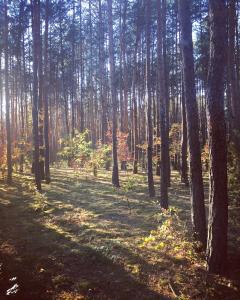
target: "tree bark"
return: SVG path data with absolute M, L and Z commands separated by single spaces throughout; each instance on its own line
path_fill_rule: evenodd
M 132 119 L 133 129 L 132 127 L 133 133 L 133 174 L 137 174 L 138 173 L 139 153 L 139 145 L 138 147 L 139 141 L 138 118 L 138 109 L 136 95 L 137 72 L 137 55 L 140 38 L 140 34 L 141 32 L 140 27 L 141 21 L 140 23 L 140 18 L 141 18 L 139 10 L 138 11 L 137 20 L 136 37 L 134 53 L 133 71 L 132 84 Z M 138 4 L 140 7 L 140 4 L 138 0 Z
M 48 83 L 49 78 L 48 57 L 48 40 L 49 18 L 49 9 L 50 1 L 52 0 L 46 0 L 45 5 L 45 23 L 44 44 L 44 77 L 43 88 L 44 110 L 44 130 L 45 152 L 45 177 L 46 183 L 50 183 L 51 179 L 50 178 L 50 168 L 49 163 L 50 165 L 49 146 L 49 114 Z
M 99 63 L 100 91 L 100 99 L 102 111 L 101 120 L 101 139 L 103 144 L 107 143 L 106 142 L 106 135 L 108 127 L 107 120 L 106 98 L 104 94 L 104 65 L 105 61 L 104 54 L 104 28 L 103 23 L 102 6 L 102 2 L 103 1 L 99 0 Z
M 115 61 L 114 56 L 113 35 L 113 30 L 112 9 L 112 0 L 108 0 L 108 20 L 109 42 L 109 50 L 110 72 L 110 87 L 111 91 L 112 109 L 112 148 L 113 162 L 112 179 L 112 183 L 115 187 L 119 187 L 120 186 L 119 181 L 118 160 L 117 145 L 117 103 L 116 86 Z
M 83 90 L 84 84 L 84 72 L 83 47 L 83 42 L 82 23 L 82 0 L 79 0 L 79 10 L 80 28 L 80 39 L 81 37 L 80 46 L 80 132 L 82 133 L 84 130 L 85 123 L 84 120 L 84 102 L 83 104 L 84 96 Z M 99 1 L 100 3 L 101 5 L 101 1 Z
M 229 14 L 228 38 L 229 42 L 228 47 L 228 54 L 229 76 L 230 89 L 231 99 L 231 111 L 233 130 L 238 131 L 240 131 L 240 111 L 239 88 L 239 84 L 237 80 L 237 77 L 235 61 L 235 52 L 236 24 L 235 26 L 236 20 L 236 0 L 229 0 L 229 6 L 228 10 Z M 238 151 L 240 148 L 240 141 L 238 140 L 237 142 L 238 146 Z M 234 137 L 234 139 L 236 138 L 238 137 Z M 235 135 L 237 135 L 236 132 Z
M 184 85 L 182 81 L 182 95 L 181 99 L 182 109 L 182 131 L 181 150 L 181 182 L 185 184 L 187 186 L 189 186 L 188 175 L 187 155 L 188 148 L 187 145 L 187 129 L 186 110 L 185 100 Z
M 192 33 L 192 29 L 189 0 L 179 0 L 179 13 L 181 33 L 181 42 L 183 66 L 184 84 L 186 106 L 188 139 L 189 149 L 190 170 L 191 192 L 191 208 L 192 222 L 194 233 L 197 239 L 200 240 L 204 247 L 206 246 L 206 222 L 204 202 L 204 194 L 202 174 L 201 156 L 200 149 L 199 132 L 198 113 L 196 97 L 194 66 L 193 53 Z
M 41 191 L 41 181 L 39 161 L 39 125 L 38 121 L 39 117 L 38 115 L 39 97 L 39 84 L 38 80 L 39 76 L 38 71 L 39 73 L 39 53 L 38 48 L 39 50 L 40 28 L 40 24 L 39 19 L 40 13 L 39 8 L 40 10 L 40 4 L 39 0 L 31 0 L 32 12 L 32 24 L 33 46 L 33 95 L 32 108 L 33 130 L 34 155 L 34 167 L 35 181 L 37 190 Z
M 166 87 L 164 63 L 163 50 L 163 13 L 162 0 L 158 0 L 157 3 L 158 18 L 157 19 L 157 52 L 158 60 L 157 64 L 158 68 L 158 73 L 157 92 L 158 110 L 160 114 L 160 127 L 161 145 L 160 154 L 161 158 L 160 171 L 160 203 L 162 208 L 168 209 L 168 179 L 167 152 L 167 143 L 166 120 L 166 93 L 165 89 Z
M 38 18 L 38 48 L 38 81 L 39 98 L 38 111 L 39 121 L 38 119 L 39 125 L 38 123 L 39 131 L 39 165 L 41 180 L 45 180 L 45 173 L 44 166 L 45 168 L 44 158 L 45 154 L 44 145 L 44 112 L 43 85 L 43 68 L 42 47 L 42 43 L 41 28 L 40 13 L 41 7 L 40 9 L 41 4 L 39 0 L 39 5 L 38 14 L 37 18 Z
M 226 6 L 224 0 L 209 0 L 209 7 L 210 41 L 210 61 L 208 77 L 207 102 L 208 110 L 208 124 L 209 140 L 210 162 L 210 184 L 209 207 L 208 243 L 207 248 L 207 253 L 208 271 L 214 273 L 221 273 L 225 271 L 227 260 L 227 240 L 228 218 L 228 201 L 227 178 L 227 156 L 226 131 L 224 109 L 224 76 L 226 57 Z
M 148 184 L 149 194 L 150 198 L 155 196 L 155 192 L 153 174 L 152 158 L 153 154 L 153 134 L 152 113 L 152 104 L 151 83 L 151 65 L 150 60 L 151 30 L 151 4 L 149 0 L 145 0 L 146 12 L 146 79 L 147 101 L 147 114 L 148 136 L 147 158 L 148 164 Z
M 165 100 L 166 128 L 166 161 L 167 169 L 168 175 L 167 173 L 168 179 L 168 186 L 172 185 L 171 184 L 171 173 L 170 156 L 170 152 L 169 131 L 169 127 L 170 129 L 169 120 L 169 67 L 167 61 L 167 51 L 166 30 L 166 17 L 167 13 L 166 0 L 162 0 L 162 13 L 163 19 L 162 17 L 163 35 L 163 60 L 164 66 L 165 86 Z
M 8 184 L 12 184 L 12 147 L 11 142 L 12 144 L 11 133 L 10 110 L 10 105 L 9 84 L 9 53 L 8 36 L 9 32 L 8 19 L 8 7 L 7 0 L 4 0 L 4 51 L 5 71 L 5 91 L 6 111 L 6 122 L 7 142 L 7 180 Z

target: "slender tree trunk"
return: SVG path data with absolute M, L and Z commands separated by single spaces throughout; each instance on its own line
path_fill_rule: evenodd
M 189 185 L 188 176 L 187 154 L 188 147 L 187 146 L 187 126 L 186 113 L 185 96 L 184 92 L 183 75 L 182 78 L 182 97 L 181 101 L 182 107 L 182 131 L 181 150 L 181 182 L 185 184 L 187 186 Z
M 18 70 L 20 90 L 20 112 L 19 110 L 20 118 L 19 122 L 20 124 L 20 134 L 21 138 L 20 145 L 20 154 L 19 169 L 20 173 L 23 173 L 24 155 L 24 126 L 25 128 L 24 119 L 24 108 L 25 86 L 25 54 L 24 33 L 22 29 L 23 27 L 24 6 L 24 2 L 20 2 L 19 7 L 19 25 L 20 23 L 18 34 L 19 34 L 18 39 L 19 56 L 18 57 Z M 22 65 L 22 61 L 23 63 L 23 68 Z
M 229 14 L 229 34 L 228 57 L 229 71 L 229 75 L 231 99 L 232 117 L 233 128 L 236 132 L 236 130 L 240 132 L 240 111 L 239 90 L 239 82 L 237 81 L 237 77 L 235 61 L 235 50 L 236 42 L 235 44 L 236 32 L 236 25 L 235 27 L 236 19 L 236 0 L 229 0 L 229 10 L 228 8 Z M 237 141 L 238 147 L 238 151 L 240 148 L 240 141 Z
M 166 119 L 166 93 L 165 89 L 166 87 L 164 67 L 163 46 L 163 17 L 162 0 L 158 0 L 157 3 L 158 18 L 157 19 L 157 41 L 158 63 L 157 62 L 158 70 L 157 95 L 158 105 L 158 109 L 160 113 L 160 125 L 161 147 L 161 151 L 160 180 L 160 203 L 162 208 L 168 209 L 168 177 L 167 154 L 166 150 L 167 144 Z
M 116 84 L 115 64 L 114 55 L 113 34 L 113 30 L 112 9 L 112 0 L 108 0 L 108 20 L 109 42 L 109 49 L 110 71 L 110 87 L 111 91 L 112 107 L 112 145 L 113 163 L 112 180 L 112 184 L 117 187 L 119 187 L 120 186 L 119 181 L 118 162 L 117 143 L 117 105 Z
M 146 79 L 147 101 L 147 112 L 148 134 L 148 146 L 147 150 L 148 170 L 148 184 L 149 194 L 150 198 L 155 196 L 155 192 L 153 174 L 152 158 L 153 154 L 153 134 L 152 113 L 152 104 L 151 83 L 151 69 L 150 56 L 151 34 L 151 5 L 150 1 L 146 0 L 145 4 L 146 6 L 146 52 L 147 50 L 146 57 Z
M 208 77 L 208 88 L 207 92 L 208 110 L 208 124 L 209 138 L 210 160 L 210 175 L 209 216 L 207 253 L 208 271 L 215 273 L 221 273 L 225 271 L 227 259 L 227 240 L 228 218 L 228 201 L 227 178 L 227 157 L 226 130 L 224 110 L 224 76 L 226 57 L 226 8 L 225 1 L 211 0 L 209 2 L 210 43 L 210 61 Z
M 8 34 L 9 33 L 8 26 L 8 7 L 7 0 L 4 0 L 4 51 L 5 71 L 5 91 L 6 111 L 6 122 L 7 142 L 7 180 L 8 184 L 12 184 L 12 155 L 11 144 L 12 142 L 11 137 L 11 133 L 10 112 L 10 105 L 9 84 L 9 55 Z
M 68 100 L 64 85 L 65 77 L 64 57 L 63 50 L 63 35 L 62 31 L 63 31 L 62 25 L 62 21 L 60 18 L 60 50 L 61 64 L 62 86 L 62 90 L 64 101 L 64 115 L 65 119 L 66 131 L 67 138 L 69 138 L 70 133 L 69 124 L 69 119 L 68 114 L 69 116 L 68 109 Z
M 184 86 L 186 106 L 188 137 L 189 151 L 190 169 L 191 191 L 191 207 L 192 221 L 194 233 L 197 239 L 201 241 L 204 247 L 206 246 L 206 222 L 204 202 L 204 194 L 202 174 L 201 155 L 200 148 L 199 135 L 198 112 L 197 106 L 195 85 L 194 78 L 195 80 L 194 67 L 193 54 L 192 31 L 191 17 L 190 13 L 189 0 L 179 0 L 179 13 L 181 32 L 181 42 L 183 66 Z
M 237 48 L 237 54 L 238 52 L 238 35 L 237 37 L 238 29 L 238 19 L 236 13 L 236 7 L 237 5 L 236 0 L 229 0 L 228 11 L 228 91 L 230 95 L 228 95 L 228 108 L 230 119 L 230 137 L 234 145 L 236 158 L 234 163 L 236 164 L 238 169 L 240 169 L 240 98 L 239 93 L 240 89 L 239 84 L 240 84 L 239 79 L 239 68 L 238 63 L 236 63 L 236 53 L 235 49 Z
M 127 51 L 126 47 L 127 45 L 126 41 L 127 21 L 127 20 L 128 0 L 125 0 L 124 2 L 123 13 L 123 46 L 122 44 L 123 50 L 123 73 L 124 97 L 124 132 L 128 133 L 128 76 L 127 63 L 126 59 Z
M 50 165 L 49 148 L 49 106 L 48 85 L 49 76 L 48 59 L 48 43 L 49 11 L 49 5 L 51 0 L 46 0 L 45 5 L 45 23 L 44 44 L 44 79 L 43 88 L 44 110 L 44 130 L 45 152 L 45 177 L 46 183 L 50 183 L 50 168 L 49 163 Z
M 40 12 L 40 5 L 39 0 L 32 0 L 32 24 L 33 46 L 33 96 L 32 109 L 33 131 L 34 153 L 34 167 L 35 181 L 37 189 L 41 192 L 41 179 L 39 161 L 39 128 L 38 121 L 39 115 L 38 117 L 39 94 L 39 84 L 38 80 L 39 76 L 38 77 L 39 67 L 39 48 L 40 28 L 40 24 L 39 20 Z
M 45 180 L 45 175 L 44 164 L 45 166 L 44 159 L 45 152 L 44 147 L 44 108 L 43 103 L 44 105 L 43 92 L 43 69 L 42 48 L 42 38 L 40 30 L 41 32 L 40 10 L 41 2 L 39 1 L 38 22 L 39 22 L 38 29 L 39 27 L 38 39 L 39 37 L 38 44 L 38 68 L 39 84 L 39 102 L 38 106 L 39 124 L 38 123 L 39 131 L 39 165 L 41 180 Z
M 121 120 L 121 131 L 125 133 L 128 133 L 128 78 L 126 62 L 126 23 L 127 13 L 128 1 L 124 0 L 123 5 L 123 9 L 121 4 L 121 13 L 122 17 L 120 19 L 121 26 L 120 51 L 120 70 L 121 76 L 120 83 L 121 81 L 120 88 L 120 103 L 122 100 L 121 111 L 122 115 Z M 121 170 L 127 170 L 127 161 L 121 161 Z
M 82 0 L 79 0 L 79 6 L 80 12 L 79 10 L 80 24 L 80 40 L 81 38 L 80 45 L 80 132 L 83 132 L 84 130 L 85 123 L 84 122 L 84 105 L 83 101 L 84 95 L 83 91 L 84 83 L 84 72 L 83 49 L 83 42 L 82 23 Z
M 75 105 L 74 100 L 76 95 L 75 90 L 75 74 L 76 70 L 75 55 L 75 37 L 76 33 L 75 28 L 75 1 L 73 1 L 73 6 L 72 11 L 73 9 L 72 22 L 72 27 L 73 31 L 72 34 L 71 53 L 71 77 L 72 75 L 71 84 L 71 96 L 70 94 L 71 100 L 71 137 L 74 138 L 75 134 L 75 126 L 76 128 L 75 119 Z
M 133 157 L 134 155 L 133 164 L 133 174 L 137 174 L 138 172 L 139 154 L 139 150 L 138 146 L 139 142 L 138 118 L 138 109 L 136 95 L 137 72 L 137 57 L 138 47 L 140 39 L 140 32 L 141 34 L 140 27 L 140 20 L 141 16 L 139 10 L 138 13 L 137 20 L 136 37 L 134 53 L 133 73 L 132 84 L 132 118 L 133 130 Z M 140 7 L 140 4 L 138 0 L 138 4 Z
M 166 117 L 166 161 L 167 169 L 168 175 L 167 173 L 168 181 L 168 186 L 172 185 L 171 184 L 171 172 L 170 157 L 170 153 L 169 130 L 170 126 L 169 125 L 169 67 L 167 61 L 167 52 L 166 31 L 166 14 L 167 16 L 166 0 L 162 0 L 162 13 L 163 39 L 163 56 L 165 83 L 165 107 L 166 113 L 165 111 Z
M 106 142 L 106 137 L 108 123 L 107 125 L 106 101 L 106 97 L 104 95 L 104 61 L 105 63 L 104 54 L 104 29 L 103 25 L 102 6 L 102 2 L 103 1 L 99 0 L 99 63 L 100 91 L 100 100 L 102 109 L 101 122 L 101 139 L 103 144 L 107 143 Z

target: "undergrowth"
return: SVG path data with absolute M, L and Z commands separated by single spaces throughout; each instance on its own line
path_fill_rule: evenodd
M 169 263 L 171 260 L 171 266 L 167 265 L 169 272 L 167 272 L 165 277 L 160 279 L 163 290 L 167 287 L 171 290 L 173 295 L 179 299 L 195 299 L 201 295 L 205 289 L 203 281 L 205 264 L 203 254 L 196 251 L 199 247 L 199 244 L 190 237 L 186 222 L 180 218 L 178 209 L 174 207 L 170 207 L 169 210 L 160 210 L 162 211 L 154 216 L 159 225 L 156 230 L 152 230 L 149 236 L 143 238 L 140 244 L 140 248 L 147 248 L 163 258 L 163 263 Z M 188 274 L 186 274 L 186 269 L 188 270 Z
M 14 175 L 16 176 L 19 181 L 22 189 L 27 192 L 32 196 L 33 200 L 31 207 L 36 211 L 43 211 L 47 209 L 48 205 L 48 200 L 46 194 L 38 191 L 34 182 L 29 176 L 26 176 L 22 174 L 21 175 L 17 174 Z

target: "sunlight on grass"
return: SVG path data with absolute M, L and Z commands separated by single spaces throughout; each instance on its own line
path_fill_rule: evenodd
M 73 235 L 66 230 L 59 226 L 55 224 L 48 222 L 46 222 L 45 225 L 45 227 L 51 230 L 51 231 L 55 231 L 57 234 L 62 235 L 67 238 L 73 240 L 71 241 L 75 241 L 76 240 L 75 235 Z
M 40 276 L 51 274 L 51 281 L 56 291 L 58 299 L 83 299 L 87 295 L 91 295 L 97 289 L 100 296 L 97 283 L 113 282 L 113 276 L 118 287 L 124 276 L 138 284 L 142 284 L 150 290 L 167 297 L 185 300 L 202 299 L 204 289 L 209 295 L 216 291 L 217 283 L 227 287 L 235 288 L 233 283 L 227 280 L 213 278 L 206 280 L 205 265 L 204 258 L 199 251 L 199 247 L 189 236 L 189 225 L 184 220 L 189 219 L 190 208 L 189 189 L 182 185 L 177 171 L 172 173 L 172 185 L 169 191 L 170 204 L 174 206 L 169 212 L 161 211 L 158 201 L 159 193 L 158 183 L 159 177 L 155 176 L 157 197 L 153 199 L 148 198 L 146 177 L 144 174 L 132 175 L 130 171 L 121 173 L 121 188 L 117 189 L 111 186 L 111 172 L 99 169 L 98 178 L 84 172 L 75 174 L 72 169 L 51 169 L 52 181 L 50 185 L 43 184 L 44 193 L 37 193 L 31 176 L 14 175 L 14 179 L 19 185 L 19 193 L 16 187 L 7 190 L 4 185 L 0 191 L 8 196 L 0 198 L 0 203 L 8 206 L 14 213 L 20 213 L 18 217 L 21 222 L 20 231 L 15 231 L 28 246 L 24 258 L 19 260 L 33 266 L 42 256 L 43 262 L 36 264 L 45 270 Z M 2 253 L 8 252 L 11 256 L 16 255 L 17 251 L 10 241 L 0 249 Z M 229 236 L 232 241 L 237 234 L 237 227 L 231 218 L 231 232 Z M 87 273 L 92 272 L 90 278 L 79 277 L 75 274 L 81 274 L 82 270 Z M 31 239 L 25 236 L 24 231 L 32 234 Z M 235 214 L 236 210 L 230 210 L 230 214 Z M 118 269 L 116 273 L 111 268 Z M 41 253 L 45 251 L 46 257 Z M 119 270 L 124 273 L 119 275 Z

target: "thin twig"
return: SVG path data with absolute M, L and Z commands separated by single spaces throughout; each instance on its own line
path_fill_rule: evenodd
M 169 285 L 170 289 L 172 292 L 174 296 L 174 297 L 178 298 L 178 296 L 173 287 L 170 281 L 169 280 Z
M 128 207 L 130 211 L 130 215 L 131 213 L 131 208 L 130 203 L 128 197 L 126 197 L 127 203 L 128 203 Z

